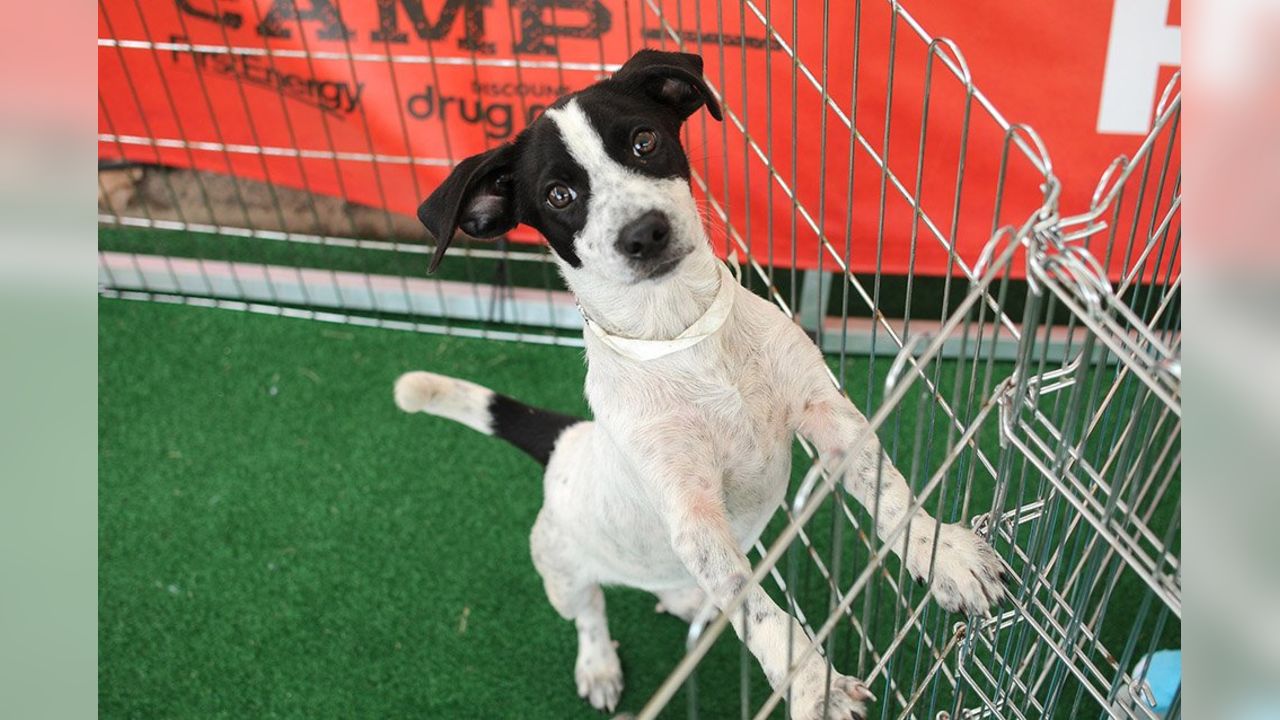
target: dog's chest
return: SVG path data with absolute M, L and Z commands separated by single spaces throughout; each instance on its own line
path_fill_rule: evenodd
M 722 471 L 725 504 L 731 519 L 754 517 L 762 506 L 771 510 L 776 505 L 779 488 L 784 488 L 790 465 L 791 428 L 787 416 L 787 402 L 768 374 L 748 360 L 735 366 L 721 366 L 706 376 L 691 401 L 692 405 L 700 410 L 699 415 L 709 437 L 713 438 L 716 463 Z
M 650 417 L 669 418 L 671 431 L 707 443 L 703 449 L 722 485 L 725 506 L 731 521 L 743 535 L 755 525 L 761 514 L 770 515 L 785 489 L 789 469 L 793 427 L 788 416 L 788 401 L 760 355 L 753 353 L 707 354 L 673 371 L 668 367 L 645 378 L 658 401 Z
M 728 466 L 754 460 L 760 449 L 786 435 L 786 402 L 763 369 L 751 357 L 736 363 L 718 363 L 710 367 L 694 381 L 687 400 L 710 430 L 718 431 L 712 436 L 723 438 L 724 462 Z

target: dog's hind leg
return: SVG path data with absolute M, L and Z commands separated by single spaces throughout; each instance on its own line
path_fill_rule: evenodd
M 542 577 L 549 601 L 561 616 L 574 622 L 578 636 L 578 652 L 575 667 L 575 677 L 578 694 L 598 710 L 612 712 L 616 708 L 623 689 L 623 676 L 615 645 L 609 634 L 603 593 L 599 584 L 581 574 L 581 564 L 572 557 L 572 545 L 565 540 L 545 514 L 540 514 L 531 536 L 531 548 L 534 565 Z

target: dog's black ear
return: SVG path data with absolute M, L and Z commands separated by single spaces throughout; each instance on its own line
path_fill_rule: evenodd
M 717 121 L 722 120 L 721 108 L 713 93 L 702 77 L 703 61 L 700 55 L 644 49 L 636 53 L 614 76 L 615 80 L 635 85 L 650 97 L 670 107 L 678 113 L 683 121 L 705 104 L 708 111 Z
M 474 237 L 491 238 L 512 230 L 518 223 L 511 177 L 517 152 L 516 145 L 506 144 L 481 154 L 464 159 L 445 180 L 418 208 L 418 217 L 436 241 L 436 249 L 428 270 L 431 274 L 436 270 L 452 240 L 455 230 L 459 229 Z

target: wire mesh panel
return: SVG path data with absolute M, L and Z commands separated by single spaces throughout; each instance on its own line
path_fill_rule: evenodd
M 700 53 L 707 77 L 728 112 L 721 125 L 700 114 L 686 128 L 694 188 L 720 255 L 738 254 L 750 267 L 747 283 L 805 321 L 827 348 L 874 352 L 878 344 L 900 345 L 909 323 L 891 330 L 882 320 L 928 313 L 927 324 L 954 298 L 951 279 L 972 277 L 971 264 L 993 228 L 1024 216 L 1040 202 L 1038 156 L 1016 135 L 1010 162 L 1003 156 L 1010 125 L 976 86 L 955 44 L 931 38 L 897 3 L 601 2 L 562 18 L 555 5 L 447 3 L 443 10 L 412 3 L 255 3 L 233 6 L 103 0 L 99 5 L 101 282 L 107 292 L 431 331 L 575 343 L 582 323 L 541 245 L 525 230 L 491 243 L 464 238 L 456 258 L 430 279 L 423 272 L 432 246 L 410 213 L 458 160 L 511 137 L 557 95 L 606 76 L 640 46 Z
M 515 132 L 537 108 L 520 93 L 518 109 L 476 89 L 473 107 L 444 95 L 444 88 L 486 84 L 491 73 L 510 71 L 513 60 L 488 56 L 494 43 L 508 47 L 538 36 L 515 30 L 521 10 L 513 5 L 490 19 L 487 36 L 480 3 L 424 10 L 423 3 L 324 2 L 168 3 L 105 0 L 99 3 L 100 113 L 100 279 L 108 295 L 157 299 L 355 323 L 484 337 L 573 343 L 582 323 L 541 248 L 504 239 L 480 245 L 465 240 L 437 278 L 425 279 L 426 257 L 433 249 L 411 211 L 459 160 Z M 561 64 L 554 58 L 526 63 L 542 75 L 532 99 L 583 85 L 616 66 L 597 62 Z M 433 42 L 455 27 L 465 33 L 459 42 Z
M 826 475 L 816 462 L 797 489 L 771 546 L 761 548 L 754 578 L 787 602 L 810 637 L 791 640 L 796 649 L 816 643 L 839 671 L 865 679 L 879 698 L 872 717 L 1180 717 L 1181 691 L 1159 699 L 1147 677 L 1156 652 L 1180 646 L 1181 599 L 1180 576 L 1180 172 L 1171 150 L 1179 139 L 1180 101 L 1176 77 L 1162 100 L 1153 130 L 1131 158 L 1119 158 L 1103 175 L 1089 212 L 1064 218 L 1057 213 L 1055 178 L 1046 177 L 1047 202 L 1020 227 L 998 230 L 977 263 L 978 275 L 936 333 L 913 334 L 890 366 L 872 425 L 913 483 L 921 505 L 942 521 L 968 522 L 997 549 L 1010 571 L 1011 601 L 995 616 L 948 617 L 891 557 L 892 538 L 876 537 L 871 518 L 850 506 L 839 471 Z M 730 623 L 705 607 L 704 622 L 691 628 L 689 653 L 640 716 L 653 718 L 682 690 L 690 717 L 769 717 L 779 712 L 790 686 L 774 688 L 744 670 L 733 693 L 697 684 L 701 660 Z M 989 324 L 990 312 L 1009 306 L 1010 277 L 1015 263 L 1024 263 L 1031 283 L 1017 325 Z M 1115 283 L 1092 253 L 1114 249 L 1120 242 L 1141 250 Z M 1018 346 L 1013 363 L 1000 362 L 995 337 L 1007 333 Z M 962 349 L 947 360 L 942 356 L 948 344 Z M 896 529 L 910 541 L 911 526 Z
M 581 345 L 582 319 L 544 247 L 523 230 L 487 243 L 462 236 L 438 276 L 425 275 L 433 245 L 411 212 L 460 159 L 510 139 L 556 97 L 607 76 L 641 46 L 698 53 L 725 122 L 698 114 L 684 128 L 693 190 L 717 253 L 742 265 L 742 282 L 803 324 L 828 355 L 832 380 L 860 407 L 927 510 L 942 521 L 969 523 L 991 540 L 1009 570 L 1012 601 L 990 618 L 943 613 L 897 562 L 869 516 L 841 488 L 842 472 L 809 464 L 757 548 L 756 579 L 794 614 L 838 670 L 863 678 L 877 695 L 873 718 L 1156 716 L 1144 658 L 1180 643 L 1180 96 L 1175 79 L 1159 102 L 1152 132 L 1133 152 L 1105 169 L 1085 213 L 1068 216 L 1049 152 L 1033 129 L 1008 121 L 976 82 L 960 46 L 928 32 L 907 7 L 892 1 L 650 0 L 548 3 L 279 2 L 156 3 L 99 0 L 99 275 L 103 296 L 169 301 L 374 326 L 507 340 Z M 709 608 L 691 628 L 689 651 L 641 714 L 681 711 L 705 717 L 770 717 L 785 714 L 788 684 L 771 689 L 744 653 L 734 665 L 733 682 L 702 682 L 734 605 L 718 616 Z
M 1038 290 L 1026 309 L 1018 373 L 998 389 L 1002 440 L 1008 459 L 1001 482 L 1010 489 L 1007 503 L 979 520 L 1011 545 L 1009 559 L 1019 579 L 1017 610 L 982 642 L 967 673 L 991 710 L 1019 717 L 1096 715 L 1103 711 L 1122 717 L 1151 717 L 1154 704 L 1143 657 L 1180 644 L 1181 601 L 1180 556 L 1180 346 L 1180 168 L 1170 160 L 1179 138 L 1180 92 L 1171 84 L 1160 104 L 1154 129 L 1132 159 L 1120 158 L 1104 175 L 1089 213 L 1060 221 L 1060 231 L 1033 251 L 1029 261 Z M 1108 253 L 1121 241 L 1142 248 L 1137 261 L 1126 267 L 1119 283 L 1108 281 L 1087 246 Z M 1059 310 L 1066 311 L 1071 349 L 1065 362 L 1047 362 L 1042 345 L 1046 329 Z M 1167 714 L 1178 716 L 1181 697 L 1174 697 Z
M 869 516 L 845 493 L 843 467 L 829 474 L 814 462 L 782 512 L 784 523 L 768 546 L 760 545 L 755 577 L 780 598 L 839 671 L 864 679 L 880 700 L 872 717 L 933 717 L 938 711 L 956 707 L 963 695 L 955 661 L 972 627 L 939 609 L 903 567 L 887 559 L 900 540 L 910 544 L 914 537 L 909 522 L 877 533 L 876 502 L 871 503 Z M 999 234 L 991 243 L 976 280 L 959 293 L 962 297 L 936 333 L 916 333 L 887 369 L 878 411 L 869 420 L 902 471 L 913 479 L 919 505 L 944 522 L 960 520 L 992 507 L 1001 459 L 998 443 L 1000 408 L 992 389 L 1015 370 L 1011 364 L 996 359 L 997 337 L 1010 331 L 990 322 L 990 302 L 1008 282 L 1012 263 L 1031 225 Z M 793 676 L 774 689 L 753 673 L 743 672 L 737 693 L 698 685 L 699 661 L 728 625 L 726 614 L 713 621 L 708 607 L 702 620 L 691 628 L 689 654 L 640 716 L 653 718 L 684 684 L 690 717 L 771 717 L 782 714 Z M 804 661 L 802 637 L 788 648 L 793 666 Z M 969 349 L 960 359 L 943 359 L 943 349 L 952 344 Z M 847 453 L 856 458 L 866 436 Z M 741 711 L 726 712 L 726 699 Z

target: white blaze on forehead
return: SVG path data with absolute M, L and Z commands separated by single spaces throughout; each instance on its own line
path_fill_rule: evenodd
M 590 184 L 590 206 L 593 212 L 584 234 L 594 230 L 605 232 L 618 230 L 619 223 L 629 221 L 649 210 L 660 209 L 669 215 L 683 213 L 696 217 L 696 210 L 682 196 L 691 200 L 687 182 L 681 178 L 655 178 L 636 171 L 618 162 L 609 155 L 597 130 L 575 99 L 562 107 L 549 110 L 545 113 L 556 125 L 571 157 L 586 171 Z M 679 218 L 671 218 L 678 224 Z
M 605 176 L 626 170 L 610 158 L 598 133 L 575 99 L 569 101 L 564 107 L 547 110 L 545 114 L 557 125 L 563 141 L 571 156 L 587 172 L 594 185 L 598 177 L 602 181 Z

